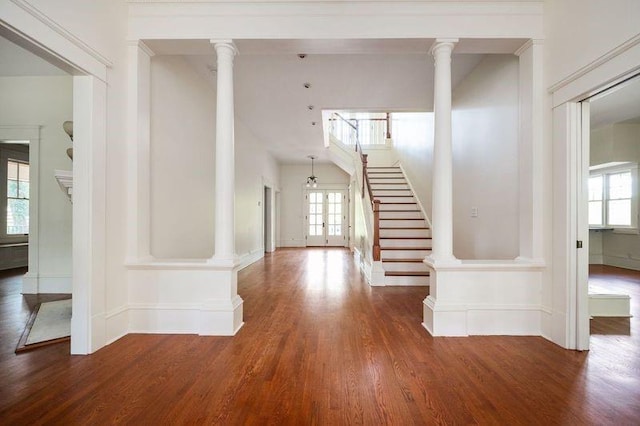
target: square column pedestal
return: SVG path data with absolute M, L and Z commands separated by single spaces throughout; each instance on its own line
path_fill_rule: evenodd
M 533 262 L 509 261 L 460 261 L 436 265 L 428 260 L 424 261 L 430 271 L 430 295 L 423 301 L 423 325 L 432 336 L 505 335 L 541 335 L 542 308 L 541 303 L 541 289 L 543 264 Z
M 128 312 L 129 332 L 148 333 L 183 333 L 205 335 L 232 336 L 243 326 L 243 300 L 237 293 L 237 280 L 238 264 L 221 265 L 212 260 L 189 262 L 163 262 L 159 261 L 129 265 L 129 307 Z

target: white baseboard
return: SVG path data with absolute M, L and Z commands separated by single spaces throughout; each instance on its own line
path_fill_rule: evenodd
M 622 257 L 603 255 L 603 264 L 628 269 L 636 270 L 640 271 L 640 260 L 626 257 Z
M 612 294 L 589 294 L 589 315 L 595 317 L 631 317 L 630 310 L 630 295 Z
M 303 239 L 293 239 L 289 240 L 283 240 L 279 241 L 278 246 L 279 247 L 285 248 L 290 247 L 306 247 L 306 241 Z
M 22 294 L 59 293 L 68 294 L 72 293 L 72 278 L 68 275 L 48 275 L 27 273 L 23 278 L 23 283 Z
M 603 256 L 602 254 L 590 254 L 589 257 L 589 264 L 597 265 L 601 265 L 604 263 Z
M 423 326 L 434 336 L 502 335 L 541 336 L 541 310 L 539 305 L 499 304 L 482 304 L 472 305 L 466 304 L 444 305 L 440 304 L 429 295 L 423 303 Z
M 130 322 L 129 333 L 166 334 L 188 334 L 230 336 L 235 335 L 243 325 L 242 314 L 243 300 L 237 295 L 233 300 L 211 300 L 204 303 L 192 304 L 177 303 L 165 304 L 129 304 L 128 315 Z
M 241 270 L 264 257 L 264 249 L 260 248 L 244 254 L 240 257 L 240 261 L 239 265 L 238 270 Z
M 129 330 L 129 311 L 128 306 L 123 306 L 109 312 L 105 315 L 106 327 L 106 344 L 108 345 L 118 340 L 128 334 Z

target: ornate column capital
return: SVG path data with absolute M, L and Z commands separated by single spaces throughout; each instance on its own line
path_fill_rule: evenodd
M 225 54 L 234 56 L 240 53 L 237 48 L 231 39 L 211 39 L 210 42 L 214 47 L 215 50 L 218 55 Z
M 459 39 L 455 38 L 449 38 L 445 39 L 436 39 L 430 49 L 430 53 L 434 56 L 439 53 L 444 52 L 451 53 Z

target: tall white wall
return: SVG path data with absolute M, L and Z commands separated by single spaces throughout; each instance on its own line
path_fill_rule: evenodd
M 280 183 L 281 191 L 280 202 L 281 206 L 280 215 L 280 228 L 279 247 L 305 247 L 305 233 L 304 196 L 306 179 L 310 174 L 311 169 L 310 164 L 296 165 L 281 164 L 280 169 Z M 333 164 L 315 164 L 314 169 L 315 174 L 318 178 L 320 190 L 324 185 L 337 184 L 347 186 L 350 181 L 350 176 Z
M 464 259 L 512 259 L 519 255 L 518 162 L 518 61 L 514 55 L 490 55 L 485 58 L 454 91 L 452 103 L 452 137 L 454 172 L 453 180 L 454 240 L 454 256 Z M 477 208 L 478 217 L 471 217 L 471 208 Z
M 636 0 L 616 0 L 612 1 L 590 0 L 545 0 L 545 16 L 548 76 L 547 80 L 550 85 L 554 84 L 604 55 L 612 49 L 638 35 L 640 26 L 640 3 Z
M 432 177 L 434 130 L 433 113 L 401 113 L 392 115 L 392 133 L 393 143 L 399 160 L 409 180 L 412 184 L 416 196 L 424 208 L 426 214 L 430 219 L 432 208 Z
M 590 92 L 606 85 L 636 68 L 640 57 L 638 46 L 624 45 L 629 41 L 640 36 L 638 21 L 640 3 L 634 0 L 621 0 L 606 2 L 595 0 L 569 0 L 563 1 L 545 0 L 545 87 L 556 89 L 547 101 L 544 131 L 553 148 L 552 189 L 553 224 L 547 232 L 553 242 L 549 258 L 553 272 L 553 280 L 544 282 L 543 293 L 551 294 L 551 311 L 552 320 L 545 328 L 544 333 L 562 346 L 574 348 L 579 340 L 579 347 L 586 347 L 584 335 L 588 336 L 588 320 L 576 313 L 578 307 L 577 298 L 583 301 L 586 295 L 585 281 L 576 280 L 576 263 L 575 240 L 585 237 L 576 232 L 576 192 L 574 186 L 576 176 L 575 165 L 576 132 L 571 117 L 577 113 L 571 103 L 560 103 L 570 100 L 579 100 Z M 576 339 L 576 323 L 582 324 L 578 327 L 582 335 Z M 553 108 L 551 100 L 557 105 Z
M 0 125 L 41 125 L 40 157 L 39 206 L 40 216 L 38 242 L 39 246 L 39 256 L 38 273 L 42 279 L 50 279 L 63 286 L 57 291 L 64 292 L 71 292 L 71 239 L 72 207 L 67 197 L 60 189 L 54 175 L 54 170 L 72 170 L 72 163 L 66 154 L 66 149 L 71 147 L 71 141 L 62 128 L 62 123 L 73 118 L 72 101 L 72 76 L 57 76 L 53 77 L 0 77 Z
M 182 56 L 154 56 L 151 62 L 151 254 L 158 258 L 210 258 L 214 253 L 214 236 L 215 128 L 215 92 L 212 86 L 202 79 L 185 61 Z
M 214 75 L 202 75 L 183 56 L 156 56 L 152 58 L 151 75 L 151 253 L 158 258 L 184 259 L 189 258 L 210 258 L 214 253 L 215 133 L 216 99 Z M 251 133 L 240 117 L 235 118 L 235 171 L 236 253 L 241 256 L 260 251 L 263 247 L 262 197 L 264 185 L 271 186 L 275 191 L 279 185 L 278 165 L 256 136 Z
M 592 131 L 591 138 L 590 165 L 595 165 L 613 162 L 640 162 L 640 124 L 624 124 L 620 123 L 603 127 Z M 610 231 L 598 232 L 590 231 L 590 262 L 640 270 L 640 235 L 620 233 Z
M 235 197 L 235 217 L 236 253 L 240 256 L 251 255 L 263 250 L 263 209 L 264 185 L 272 187 L 272 198 L 270 205 L 275 206 L 275 193 L 280 187 L 279 167 L 277 162 L 260 141 L 257 136 L 251 133 L 242 121 L 242 117 L 235 116 L 235 182 L 236 186 Z

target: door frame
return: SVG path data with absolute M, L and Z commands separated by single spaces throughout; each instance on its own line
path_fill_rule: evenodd
M 343 191 L 345 197 L 343 206 L 345 215 L 345 218 L 343 224 L 344 244 L 340 246 L 331 246 L 334 247 L 349 247 L 350 241 L 349 228 L 350 230 L 350 199 L 349 184 L 320 184 L 315 188 L 307 188 L 304 184 L 302 187 L 302 210 L 303 214 L 302 221 L 302 234 L 304 238 L 305 247 L 320 247 L 313 245 L 307 245 L 308 228 L 307 209 L 308 204 L 307 200 L 307 196 L 310 191 L 329 191 L 334 190 L 339 191 Z M 324 206 L 327 203 L 323 203 Z
M 588 119 L 584 115 L 588 110 L 588 99 L 640 73 L 640 37 L 636 37 L 631 43 L 627 42 L 613 49 L 597 61 L 578 70 L 570 76 L 550 87 L 552 115 L 552 133 L 554 181 L 554 239 L 559 240 L 553 244 L 553 299 L 551 337 L 553 341 L 568 349 L 589 350 L 588 277 L 588 209 L 586 200 L 588 183 L 589 139 Z M 581 249 L 575 248 L 578 240 L 584 241 Z
M 71 354 L 89 354 L 106 345 L 107 340 L 106 323 L 106 219 L 105 215 L 106 183 L 107 69 L 113 66 L 110 61 L 57 23 L 47 18 L 46 14 L 28 3 L 20 2 L 6 2 L 0 22 L 0 35 L 67 71 L 73 76 L 73 106 L 74 136 L 77 142 L 74 147 L 73 177 L 75 184 L 73 189 L 72 238 L 72 274 L 73 316 L 71 322 Z

